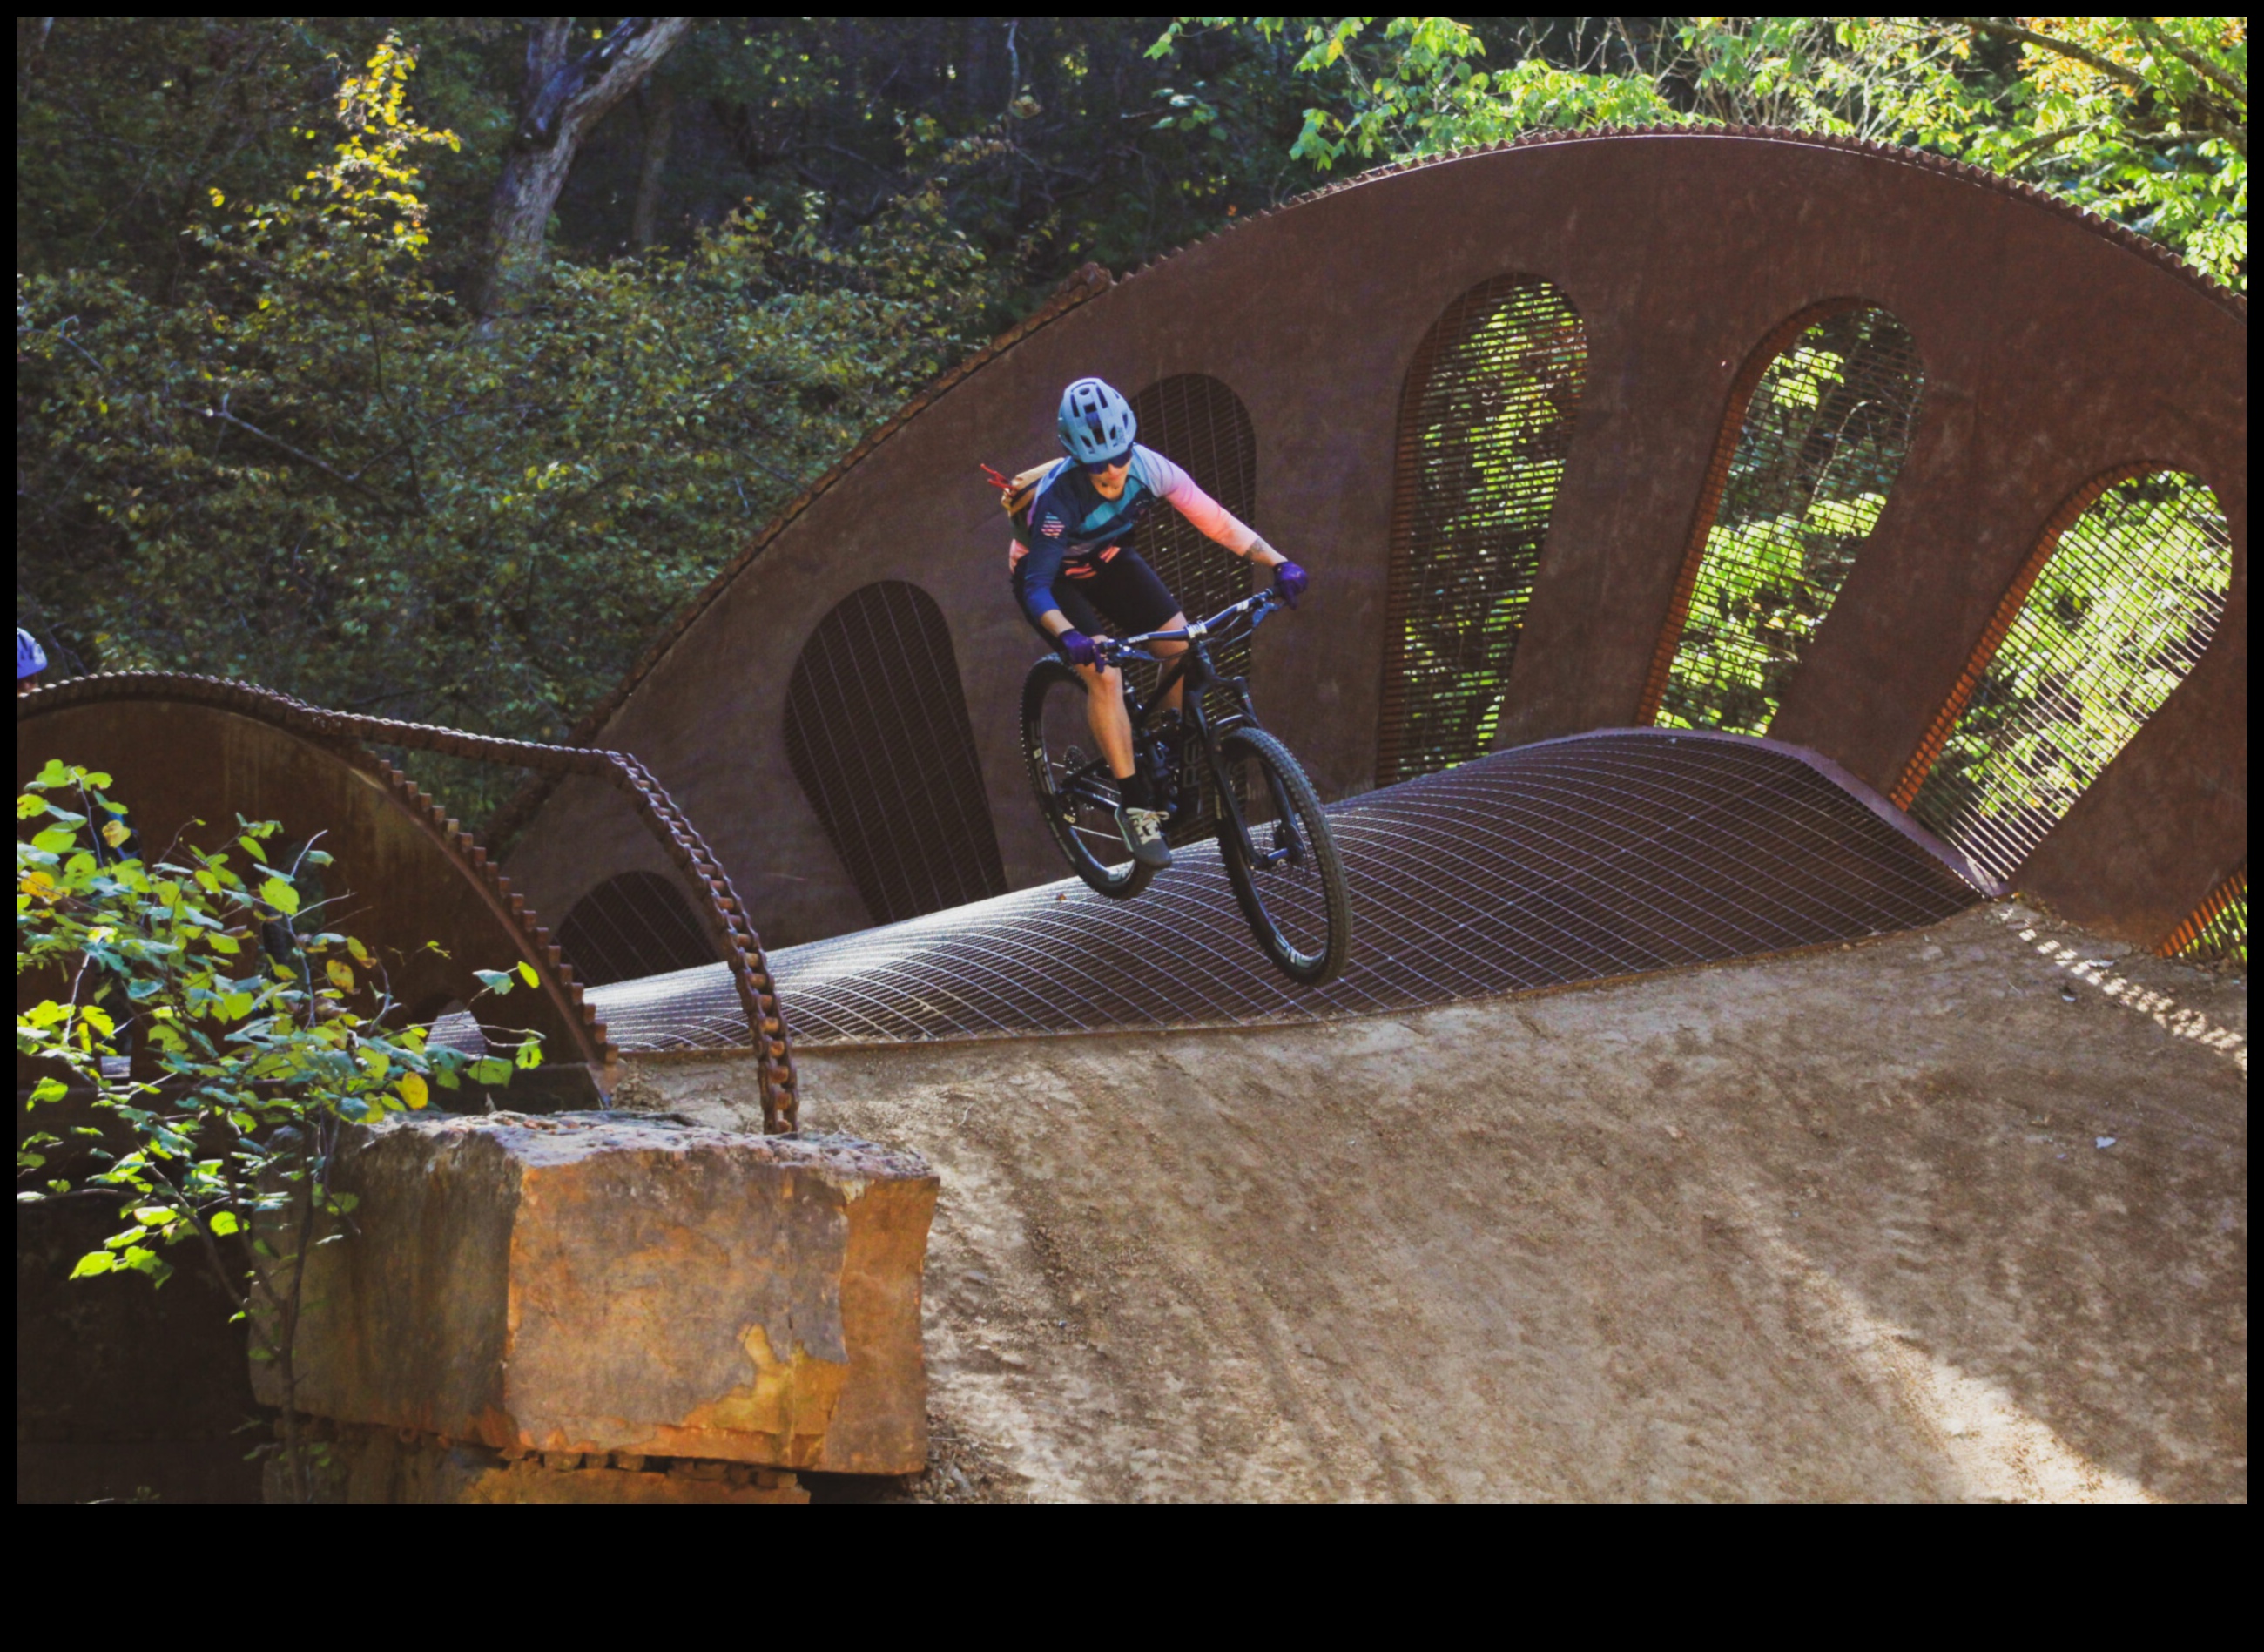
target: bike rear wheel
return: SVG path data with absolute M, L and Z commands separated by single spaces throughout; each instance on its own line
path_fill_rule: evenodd
M 1227 808 L 1222 806 L 1219 835 L 1223 860 L 1238 902 L 1260 946 L 1283 973 L 1302 985 L 1318 986 L 1334 979 L 1346 964 L 1351 944 L 1351 906 L 1347 877 L 1316 791 L 1294 755 L 1278 739 L 1260 730 L 1246 727 L 1231 730 L 1218 740 L 1218 752 L 1229 790 L 1259 859 L 1253 863 L 1247 856 Z
M 1022 705 L 1023 750 L 1038 804 L 1049 832 L 1076 875 L 1098 892 L 1114 898 L 1130 898 L 1143 890 L 1154 874 L 1131 859 L 1114 819 L 1118 787 L 1089 730 L 1086 684 L 1069 665 L 1058 659 L 1044 659 L 1034 665 L 1026 680 Z

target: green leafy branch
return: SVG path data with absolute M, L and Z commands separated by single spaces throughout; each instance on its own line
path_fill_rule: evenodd
M 503 1055 L 478 1055 L 432 1043 L 428 1029 L 405 1023 L 383 961 L 357 938 L 321 928 L 320 873 L 331 858 L 311 841 L 278 864 L 279 823 L 243 821 L 224 849 L 176 841 L 153 862 L 139 855 L 127 807 L 107 796 L 111 775 L 51 760 L 18 795 L 18 1054 L 36 1075 L 25 1106 L 53 1121 L 18 1141 L 19 1204 L 86 1197 L 117 1200 L 120 1229 L 75 1263 L 74 1279 L 134 1271 L 161 1286 L 175 1270 L 166 1252 L 187 1245 L 249 1327 L 253 1359 L 279 1364 L 285 1394 L 286 1447 L 304 1491 L 306 1466 L 297 1452 L 294 1363 L 300 1251 L 350 1232 L 354 1197 L 332 1187 L 330 1174 L 342 1131 L 428 1108 L 434 1087 L 500 1086 L 542 1059 L 539 1037 L 526 1033 Z M 513 972 L 477 971 L 485 995 L 537 982 L 524 961 Z

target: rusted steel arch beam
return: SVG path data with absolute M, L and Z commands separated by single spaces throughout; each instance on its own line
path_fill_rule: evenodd
M 361 744 L 370 741 L 536 769 L 537 773 L 599 776 L 625 794 L 685 875 L 704 894 L 703 914 L 740 999 L 760 1066 L 766 1131 L 795 1129 L 799 1101 L 788 1036 L 759 939 L 721 865 L 675 802 L 633 755 L 522 742 L 323 710 L 251 685 L 181 673 L 96 674 L 37 689 L 18 698 L 19 769 L 40 750 L 112 768 L 138 829 L 171 833 L 200 809 L 275 815 L 291 830 L 319 825 L 342 839 L 356 829 L 352 819 L 307 820 L 309 811 L 350 815 L 368 793 L 332 784 L 326 808 L 295 809 L 281 800 L 323 784 L 323 761 L 366 783 L 394 820 L 406 820 L 434 857 L 372 897 L 374 918 L 410 912 L 403 934 L 370 935 L 395 947 L 417 978 L 401 995 L 421 1015 L 478 990 L 468 961 L 442 970 L 422 946 L 436 935 L 410 933 L 439 921 L 461 929 L 464 907 L 433 893 L 441 866 L 452 869 L 504 941 L 536 971 L 548 1024 L 539 1029 L 597 1071 L 600 1088 L 609 1089 L 618 1057 L 557 945 L 478 842 L 412 782 Z M 232 718 L 288 742 L 240 753 L 218 717 Z M 365 860 L 376 864 L 378 826 L 365 813 Z M 468 959 L 477 935 L 465 932 L 450 950 Z M 174 783 L 162 802 L 149 781 L 163 775 Z
M 1860 153 L 1962 179 L 2048 209 L 2137 254 L 2245 317 L 2246 298 L 2155 242 L 2049 192 L 1977 166 L 1887 143 L 1779 127 L 1747 126 L 1724 127 L 1651 124 L 1628 127 L 1588 127 L 1532 134 L 1496 144 L 1455 149 L 1437 156 L 1382 166 L 1292 198 L 1277 207 L 1237 218 L 1214 235 L 1158 255 L 1124 280 L 1133 280 L 1200 246 L 1324 200 L 1408 173 L 1445 166 L 1474 156 L 1555 144 L 1627 137 L 1755 138 Z M 868 433 L 843 457 L 785 506 L 681 612 L 664 633 L 638 658 L 620 683 L 585 715 L 573 731 L 577 741 L 594 739 L 692 624 L 816 499 L 843 483 L 868 455 L 952 389 L 1072 309 L 1118 284 L 1105 268 L 1087 263 L 1029 317 L 940 375 Z M 1863 302 L 1849 298 L 1828 302 L 1799 317 L 1774 349 L 1755 348 L 1747 360 L 1754 378 L 1802 327 L 1834 309 Z M 532 791 L 497 820 L 496 836 L 506 837 L 538 809 L 543 794 Z M 1740 412 L 1752 387 L 1742 379 L 1731 404 Z M 1737 434 L 1734 418 L 1723 426 L 1731 448 Z
M 2054 193 L 1985 168 L 1880 141 L 1767 126 L 1700 126 L 1678 123 L 1652 123 L 1632 126 L 1599 126 L 1533 133 L 1491 145 L 1474 146 L 1379 167 L 1295 197 L 1281 206 L 1235 220 L 1208 241 L 1305 204 L 1383 179 L 1485 154 L 1600 140 L 1656 137 L 1760 140 L 1870 156 L 1920 171 L 1957 178 L 2053 212 L 2145 258 L 2217 301 L 2228 304 L 2245 318 L 2246 296 L 2186 261 L 2168 248 Z M 1179 247 L 1143 266 L 1143 272 L 1189 249 Z

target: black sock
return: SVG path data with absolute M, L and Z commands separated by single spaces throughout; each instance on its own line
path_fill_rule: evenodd
M 1147 776 L 1136 771 L 1133 775 L 1118 780 L 1122 806 L 1132 809 L 1153 810 L 1155 806 Z

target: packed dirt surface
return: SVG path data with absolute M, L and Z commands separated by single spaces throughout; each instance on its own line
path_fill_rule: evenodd
M 2246 1489 L 2246 984 L 2162 963 L 2001 905 L 1883 942 L 1593 988 L 1308 1027 L 813 1052 L 802 1057 L 805 1123 L 923 1152 L 943 1178 L 927 1272 L 927 1338 L 939 1461 L 909 1495 L 964 1499 L 1643 1499 L 2245 1500 Z M 632 1088 L 647 1100 L 717 1123 L 756 1118 L 745 1066 L 646 1065 Z

